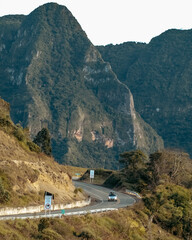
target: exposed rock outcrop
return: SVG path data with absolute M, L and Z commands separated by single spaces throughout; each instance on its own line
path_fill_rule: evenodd
M 13 29 L 9 44 L 0 53 L 1 64 L 0 73 L 0 93 L 11 105 L 11 112 L 14 122 L 19 122 L 24 126 L 29 126 L 32 138 L 44 127 L 48 128 L 52 137 L 52 152 L 57 161 L 80 166 L 113 168 L 117 168 L 117 159 L 120 152 L 136 148 L 140 148 L 146 152 L 152 152 L 163 147 L 163 141 L 140 117 L 135 111 L 132 96 L 127 86 L 120 82 L 112 70 L 109 63 L 104 62 L 99 52 L 91 43 L 75 19 L 66 7 L 50 3 L 40 7 L 27 16 L 23 17 Z M 0 29 L 0 34 L 8 35 L 8 31 Z M 0 44 L 5 46 L 6 38 L 0 40 Z M 6 25 L 8 20 L 2 17 L 0 20 Z M 6 93 L 9 88 L 9 94 Z

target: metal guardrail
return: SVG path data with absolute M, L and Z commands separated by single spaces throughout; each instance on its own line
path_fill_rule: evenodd
M 69 213 L 64 214 L 69 216 L 70 215 L 84 215 L 89 213 L 93 214 L 91 213 L 96 213 L 110 211 L 119 210 L 116 208 L 101 208 L 103 209 L 99 209 L 84 211 L 75 212 Z
M 3 216 L 7 216 L 11 215 L 11 216 L 15 215 L 30 214 L 36 214 L 42 212 L 44 209 L 44 205 L 40 205 L 38 206 L 20 207 L 17 208 L 9 207 L 0 208 L 0 217 Z M 89 198 L 86 200 L 78 201 L 67 204 L 55 204 L 51 206 L 51 210 L 56 210 L 69 209 L 77 207 L 83 207 L 89 205 L 91 202 L 91 198 Z
M 54 213 L 49 214 L 48 212 L 48 214 L 40 215 L 35 214 L 31 216 L 10 216 L 10 217 L 8 216 L 0 217 L 1 222 L 3 220 L 7 220 L 24 219 L 29 219 L 46 218 L 58 218 L 56 217 L 61 218 L 62 216 L 66 216 L 81 215 L 85 215 L 89 213 L 94 214 L 92 213 L 96 213 L 110 211 L 119 210 L 116 208 L 103 208 L 101 209 L 90 210 L 84 211 L 80 211 L 68 213 L 62 214 L 63 213 L 58 213 L 54 214 Z
M 127 194 L 134 196 L 140 199 L 142 198 L 139 194 L 139 193 L 126 189 L 125 193 L 126 191 L 126 195 Z

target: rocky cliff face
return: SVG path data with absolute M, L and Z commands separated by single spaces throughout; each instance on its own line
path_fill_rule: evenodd
M 11 28 L 10 46 L 5 46 L 7 33 L 4 27 L 0 28 L 0 32 L 5 36 L 1 43 L 2 49 L 0 54 L 3 61 L 1 65 L 1 86 L 0 93 L 11 105 L 11 114 L 15 122 L 21 122 L 23 126 L 28 126 L 33 137 L 43 127 L 49 127 L 52 137 L 53 154 L 57 161 L 74 165 L 116 168 L 116 160 L 120 152 L 131 149 L 139 148 L 147 152 L 152 152 L 163 147 L 163 141 L 150 126 L 146 124 L 135 110 L 132 95 L 126 85 L 119 81 L 108 63 L 104 62 L 99 52 L 91 43 L 75 19 L 65 7 L 51 3 L 40 7 L 27 16 L 19 16 L 18 25 Z M 3 17 L 0 21 L 2 26 L 6 25 L 10 17 Z
M 192 74 L 191 75 L 192 53 L 191 49 L 192 43 L 192 30 L 181 30 L 171 29 L 152 39 L 149 44 L 124 43 L 124 44 L 114 46 L 112 45 L 98 47 L 105 61 L 109 61 L 113 69 L 121 81 L 127 84 L 133 94 L 136 108 L 146 122 L 147 122 L 162 136 L 165 142 L 165 146 L 174 148 L 185 149 L 188 153 L 192 154 L 191 147 L 192 136 L 191 133 L 191 106 L 192 94 L 191 90 Z
M 102 60 L 101 56 L 96 50 L 91 47 L 88 52 L 85 59 L 85 65 L 83 69 L 84 76 L 87 87 L 91 89 L 96 97 L 97 97 L 102 104 L 103 108 L 108 112 L 106 113 L 112 113 L 111 120 L 111 126 L 115 125 L 113 133 L 109 136 L 109 141 L 115 143 L 115 145 L 120 147 L 124 146 L 124 149 L 142 149 L 148 152 L 152 151 L 148 143 L 152 141 L 150 136 L 155 136 L 155 133 L 149 125 L 147 126 L 136 111 L 135 112 L 133 97 L 128 87 L 123 83 L 119 81 L 117 77 L 113 72 L 110 65 Z M 162 141 L 156 135 L 155 140 L 152 145 L 162 146 Z M 107 126 L 101 126 L 100 127 L 104 133 Z M 151 133 L 147 135 L 146 129 Z

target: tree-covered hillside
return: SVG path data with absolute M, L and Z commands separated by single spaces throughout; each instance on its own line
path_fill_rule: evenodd
M 27 16 L 9 16 L 0 18 L 0 34 L 4 36 L 0 41 L 1 50 L 0 55 L 1 62 L 0 75 L 0 95 L 11 104 L 11 115 L 14 122 L 19 122 L 23 126 L 28 126 L 33 138 L 41 129 L 47 128 L 51 134 L 52 144 L 52 153 L 56 160 L 60 162 L 80 166 L 94 166 L 109 168 L 116 168 L 118 154 L 124 150 L 139 148 L 148 153 L 163 148 L 163 141 L 150 126 L 143 121 L 139 114 L 135 111 L 133 98 L 131 92 L 125 84 L 121 83 L 112 70 L 110 65 L 104 61 L 98 51 L 89 40 L 79 24 L 66 7 L 53 3 L 48 3 L 36 9 Z M 11 32 L 5 29 L 9 24 Z M 12 19 L 16 20 L 11 26 Z
M 110 63 L 114 72 L 117 74 L 118 78 L 128 86 L 133 94 L 136 109 L 139 112 L 146 122 L 150 124 L 163 138 L 167 147 L 180 148 L 192 154 L 191 147 L 192 138 L 191 135 L 191 116 L 192 112 L 191 108 L 192 92 L 191 88 L 192 78 L 192 70 L 191 66 L 192 62 L 192 30 L 177 30 L 171 29 L 152 39 L 149 44 L 127 43 L 113 46 L 113 45 L 102 46 L 98 47 L 105 61 Z

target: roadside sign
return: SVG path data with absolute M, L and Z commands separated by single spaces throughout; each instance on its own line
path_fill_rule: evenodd
M 51 206 L 48 202 L 45 206 L 46 211 L 47 210 L 50 210 L 51 208 Z
M 44 206 L 45 210 L 51 210 L 51 204 L 52 196 L 48 195 L 45 195 L 45 205 Z
M 93 180 L 94 176 L 94 170 L 90 170 L 90 178 L 92 178 Z

